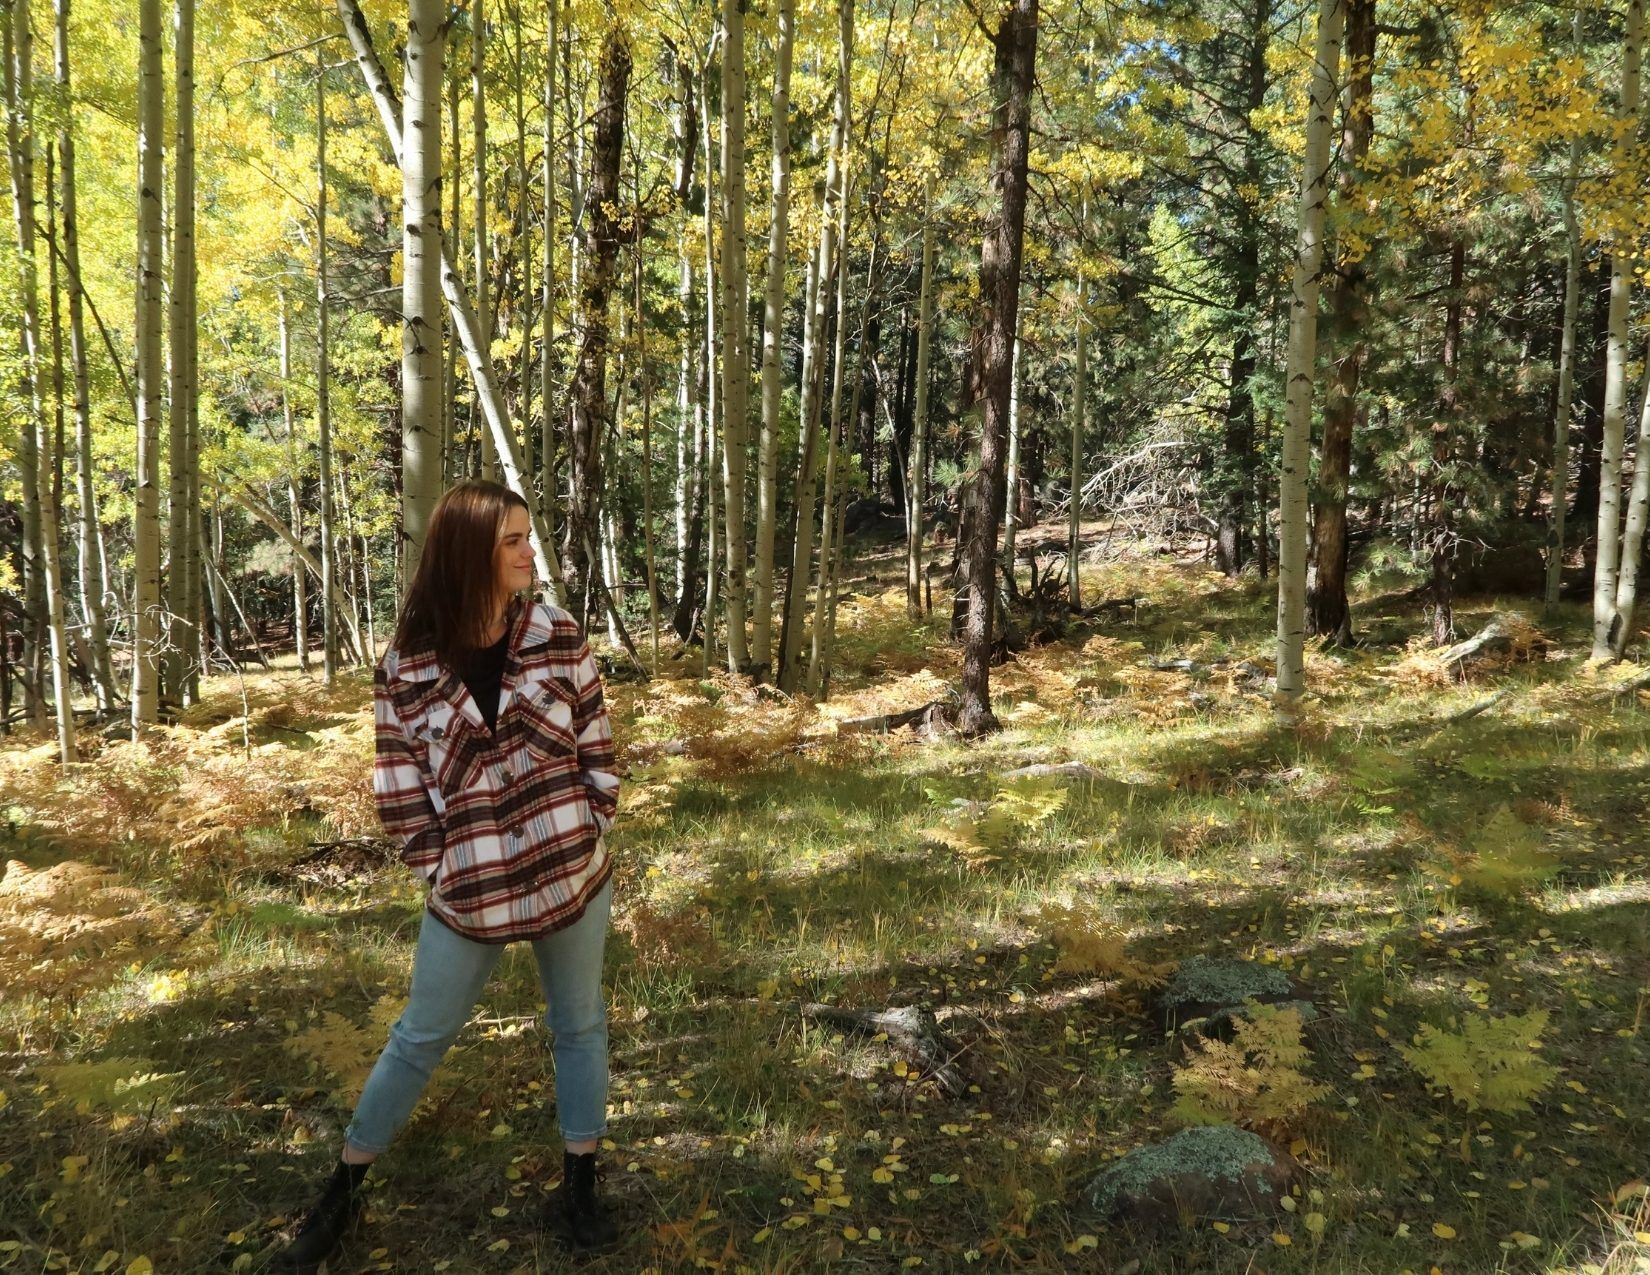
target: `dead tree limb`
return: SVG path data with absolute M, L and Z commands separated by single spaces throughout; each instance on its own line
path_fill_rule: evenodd
M 805 1003 L 800 1007 L 803 1017 L 858 1035 L 870 1037 L 885 1034 L 889 1042 L 919 1068 L 923 1075 L 933 1080 L 947 1097 L 958 1098 L 967 1092 L 967 1082 L 954 1064 L 962 1051 L 941 1029 L 932 1010 L 917 1006 L 906 1006 L 877 1011 L 851 1010 L 819 1003 Z

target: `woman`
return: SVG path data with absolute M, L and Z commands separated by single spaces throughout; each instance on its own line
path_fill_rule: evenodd
M 535 584 L 527 505 L 496 482 L 459 483 L 438 502 L 393 641 L 375 673 L 375 798 L 385 830 L 402 843 L 401 857 L 430 884 L 414 960 L 410 998 L 362 1092 L 333 1176 L 280 1260 L 285 1270 L 310 1270 L 331 1255 L 359 1208 L 365 1171 L 405 1124 L 436 1065 L 465 1023 L 506 943 L 521 939 L 532 943 L 554 1036 L 555 1092 L 564 1150 L 565 1237 L 576 1249 L 606 1248 L 618 1234 L 596 1194 L 595 1145 L 604 1132 L 608 1078 L 606 1013 L 600 984 L 610 897 L 610 865 L 601 837 L 613 820 L 619 783 L 601 683 L 578 624 L 565 612 L 518 597 Z

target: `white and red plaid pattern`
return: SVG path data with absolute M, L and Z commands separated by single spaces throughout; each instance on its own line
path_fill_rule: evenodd
M 619 784 L 609 720 L 596 667 L 576 620 L 559 608 L 517 602 L 513 606 L 495 730 L 490 734 L 461 677 L 440 665 L 432 653 L 387 652 L 375 672 L 376 755 L 373 792 L 385 831 L 402 842 L 402 859 L 431 884 L 428 906 L 451 929 L 475 940 L 498 943 L 541 937 L 576 921 L 610 875 L 610 863 L 601 839 L 615 817 Z

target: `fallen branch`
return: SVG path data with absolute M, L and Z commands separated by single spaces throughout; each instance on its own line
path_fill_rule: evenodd
M 1650 671 L 1646 671 L 1633 678 L 1604 690 L 1594 697 L 1596 701 L 1613 701 L 1631 697 L 1644 690 L 1650 690 Z
M 1054 777 L 1093 780 L 1101 778 L 1100 772 L 1080 762 L 1070 761 L 1058 763 L 1037 763 L 1002 773 L 1000 777 L 1004 779 Z
M 1508 698 L 1512 692 L 1503 690 L 1481 699 L 1466 708 L 1448 716 L 1445 720 L 1449 725 L 1466 721 L 1481 715 Z
M 967 1083 L 953 1064 L 962 1051 L 942 1032 L 932 1011 L 916 1005 L 877 1011 L 850 1010 L 819 1003 L 804 1003 L 800 1010 L 804 1017 L 859 1035 L 872 1036 L 882 1034 L 927 1076 L 933 1080 L 947 1097 L 958 1098 L 966 1093 Z
M 861 733 L 884 734 L 915 724 L 932 710 L 944 707 L 941 700 L 933 700 L 915 709 L 890 714 L 845 720 L 838 723 L 838 732 L 844 734 Z
M 1517 627 L 1528 630 L 1528 624 L 1519 616 L 1512 614 L 1497 614 L 1477 634 L 1444 650 L 1438 657 L 1443 668 L 1450 668 L 1482 655 L 1504 653 L 1512 648 Z

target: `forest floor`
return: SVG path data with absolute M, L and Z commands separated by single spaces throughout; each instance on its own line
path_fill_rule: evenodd
M 1359 599 L 1360 649 L 1308 652 L 1310 698 L 1296 727 L 1281 728 L 1244 660 L 1270 666 L 1273 587 L 1221 579 L 1198 563 L 1123 554 L 1084 571 L 1089 598 L 1139 597 L 1140 607 L 1014 657 L 992 675 L 1004 732 L 977 743 L 839 732 L 838 721 L 924 704 L 958 675 L 943 616 L 913 626 L 899 590 L 844 601 L 833 700 L 816 712 L 673 660 L 660 682 L 609 685 L 627 785 L 615 831 L 616 911 L 608 958 L 613 1088 L 606 1180 L 627 1238 L 590 1271 L 1028 1270 L 1345 1272 L 1638 1271 L 1650 1269 L 1650 826 L 1650 702 L 1608 692 L 1629 670 L 1589 671 L 1583 611 L 1562 607 L 1462 681 L 1439 667 L 1415 604 Z M 352 671 L 329 690 L 293 668 L 210 680 L 202 702 L 144 748 L 110 741 L 65 775 L 42 738 L 0 745 L 0 1117 L 0 1271 L 256 1271 L 329 1170 L 351 1100 L 405 994 L 421 890 L 372 838 L 370 679 Z M 398 1146 L 375 1168 L 369 1215 L 334 1271 L 572 1269 L 544 1227 L 561 1177 L 548 1043 L 529 954 L 512 948 Z M 1305 1100 L 1256 1116 L 1302 1166 L 1286 1212 L 1245 1224 L 1191 1222 L 1152 1236 L 1101 1224 L 1085 1211 L 1083 1186 L 1112 1159 L 1175 1128 L 1177 1053 L 1151 1010 L 1154 967 L 1198 955 L 1247 957 L 1286 969 L 1314 1002 Z M 803 1017 L 807 1001 L 870 1010 L 921 1002 L 959 1044 L 967 1093 L 951 1099 L 890 1045 Z M 1474 1099 L 1556 1068 L 1524 1111 L 1469 1110 L 1401 1052 L 1425 1024 L 1442 1032 L 1536 1010 L 1514 1047 L 1455 1054 L 1454 1092 Z M 1004 780 L 1005 772 L 1037 762 L 1083 762 L 1088 778 Z M 1497 608 L 1486 598 L 1461 606 L 1463 635 Z M 1297 1082 L 1258 1065 L 1262 1086 Z

